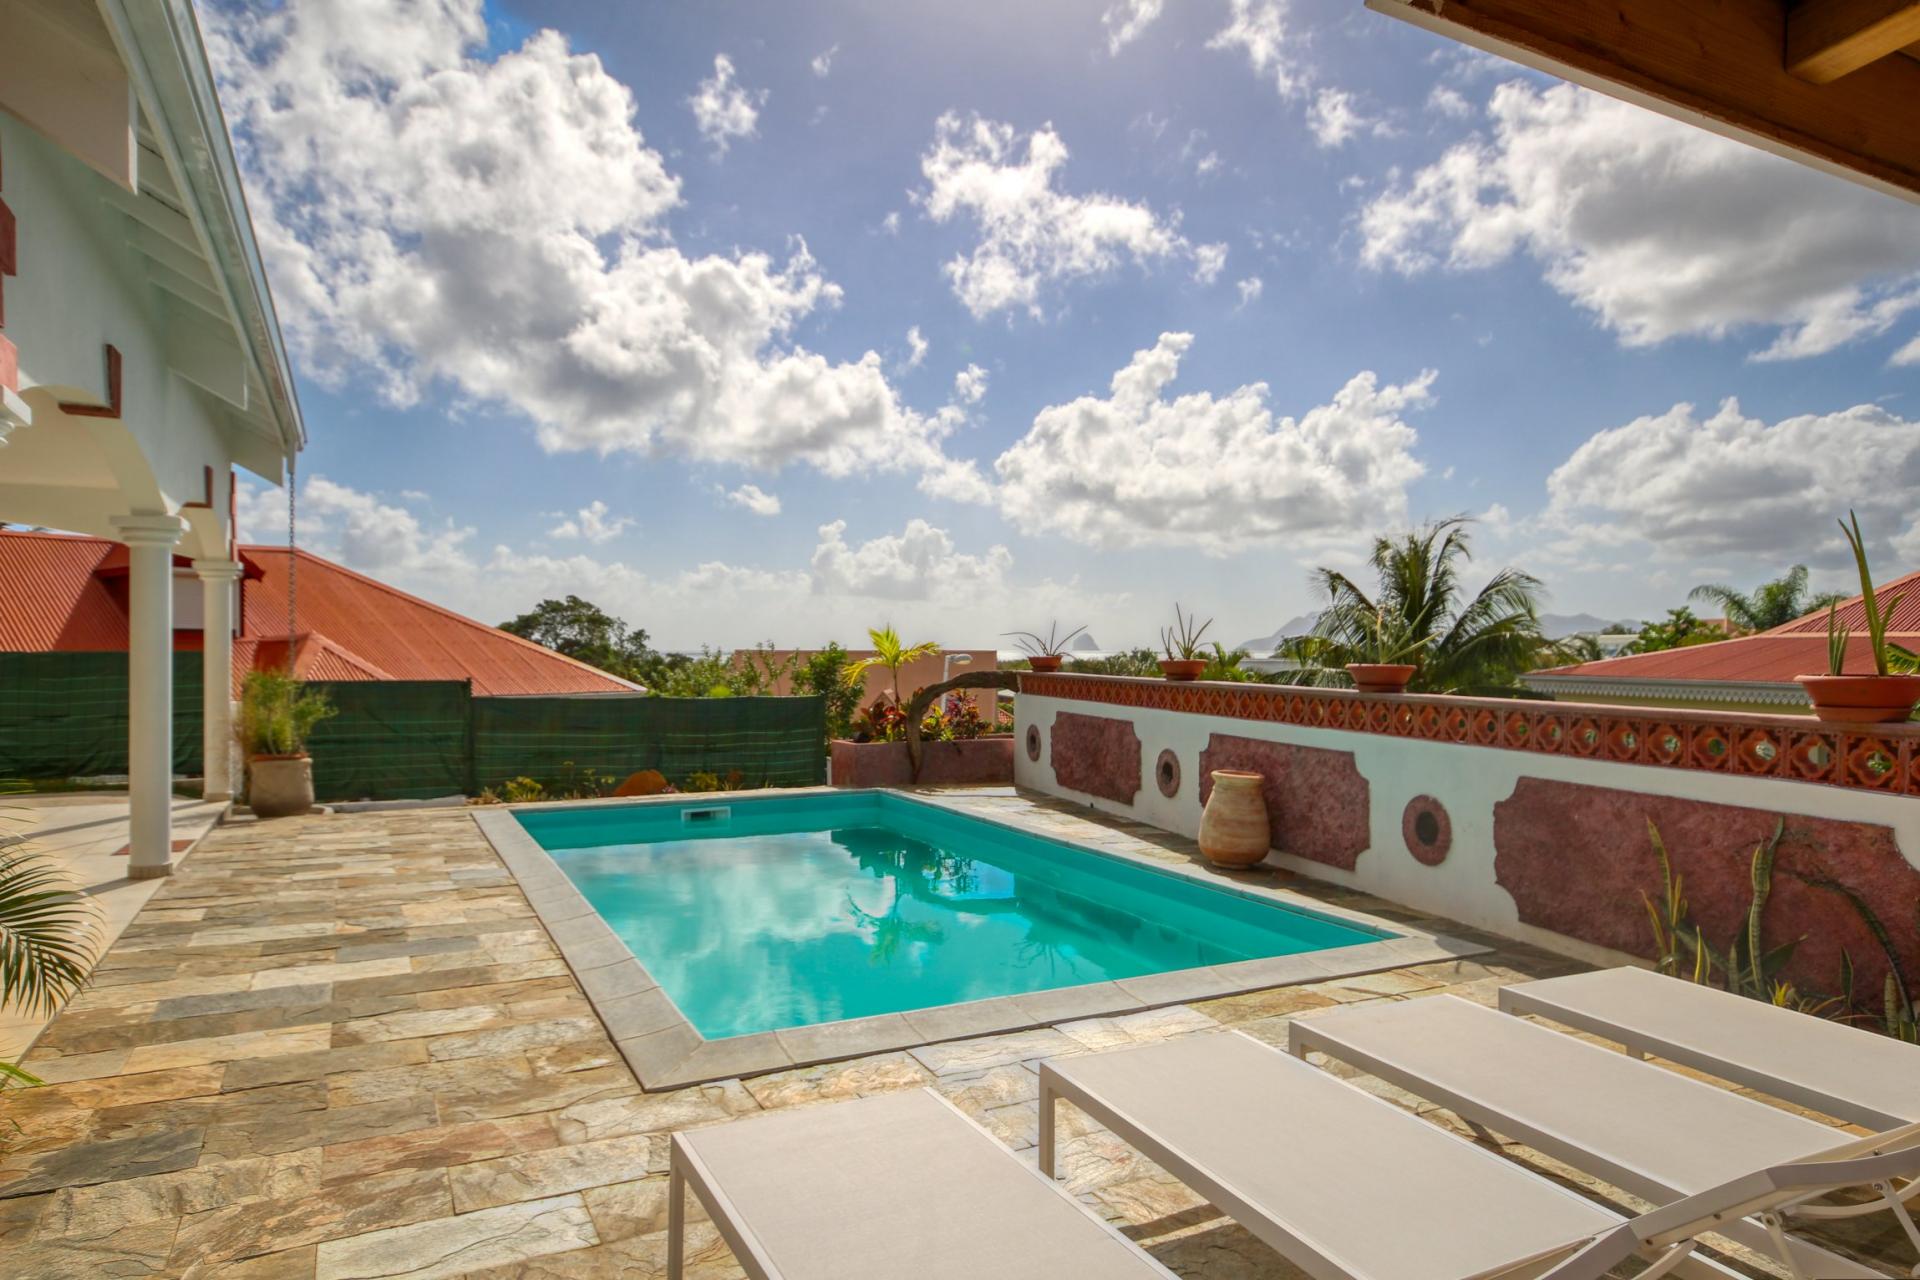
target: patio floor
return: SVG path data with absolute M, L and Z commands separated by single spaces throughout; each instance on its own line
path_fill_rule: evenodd
M 352 1280 L 375 1277 L 650 1277 L 664 1275 L 667 1133 L 760 1111 L 930 1084 L 1019 1151 L 1034 1145 L 1038 1059 L 1235 1026 L 1280 1043 L 1290 1019 L 1342 1004 L 1453 993 L 1488 1002 L 1501 984 L 1576 970 L 1574 962 L 1324 885 L 1293 885 L 1321 899 L 1488 943 L 1490 955 L 910 1050 L 663 1093 L 642 1092 L 512 879 L 464 810 L 428 810 L 238 823 L 216 829 L 123 932 L 88 990 L 51 1025 L 26 1061 L 51 1087 L 0 1095 L 0 1249 L 9 1277 L 221 1277 L 225 1280 Z M 1291 1280 L 1300 1273 L 1110 1135 L 1065 1112 L 1062 1167 L 1073 1190 L 1178 1273 L 1210 1280 Z M 1190 842 L 1005 792 L 980 804 L 1040 808 L 1066 831 L 1082 822 L 1156 839 L 1171 861 L 1193 858 Z M 692 1229 L 689 1275 L 704 1280 L 740 1275 L 718 1234 L 701 1222 Z M 1508 1152 L 1597 1195 L 1593 1186 L 1520 1147 Z M 1851 1241 L 1855 1252 L 1900 1257 L 1891 1234 Z M 1452 1119 L 1376 1083 L 1374 1088 L 1446 1123 Z M 1733 1254 L 1755 1276 L 1773 1273 Z

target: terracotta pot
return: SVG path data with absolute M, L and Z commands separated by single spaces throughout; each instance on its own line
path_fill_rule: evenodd
M 310 756 L 262 756 L 251 757 L 248 770 L 248 804 L 255 816 L 261 818 L 293 816 L 309 812 L 315 805 Z
M 1901 722 L 1909 719 L 1920 700 L 1920 675 L 1803 675 L 1796 678 L 1808 694 L 1816 716 L 1823 721 L 1857 723 Z
M 1056 672 L 1060 670 L 1064 661 L 1064 654 L 1034 656 L 1029 658 L 1030 670 L 1043 673 Z
M 1377 664 L 1351 663 L 1345 667 L 1359 692 L 1371 694 L 1403 694 L 1417 668 L 1411 664 Z
M 1271 830 L 1263 793 L 1264 777 L 1258 773 L 1216 769 L 1211 775 L 1213 786 L 1201 820 L 1198 841 L 1202 852 L 1214 865 L 1229 868 L 1247 868 L 1262 862 L 1267 856 L 1271 843 Z
M 1207 663 L 1203 660 L 1160 659 L 1158 664 L 1165 678 L 1171 681 L 1192 681 L 1198 679 L 1205 669 Z

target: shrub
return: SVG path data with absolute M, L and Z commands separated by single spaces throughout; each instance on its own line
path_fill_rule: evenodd
M 235 730 L 245 752 L 250 756 L 287 756 L 304 754 L 312 728 L 337 712 L 322 693 L 308 690 L 303 683 L 283 671 L 251 671 L 244 680 L 239 720 Z

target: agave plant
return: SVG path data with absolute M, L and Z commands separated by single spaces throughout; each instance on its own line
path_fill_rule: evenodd
M 1162 647 L 1169 661 L 1194 661 L 1204 657 L 1202 638 L 1212 623 L 1212 619 L 1197 623 L 1197 613 L 1183 613 L 1180 605 L 1175 602 L 1176 622 L 1174 627 L 1161 629 Z
M 1086 631 L 1086 626 L 1077 627 L 1063 636 L 1058 634 L 1058 622 L 1053 622 L 1044 637 L 1035 632 L 1017 631 L 1002 633 L 1005 637 L 1014 638 L 1018 647 L 1030 657 L 1051 657 L 1064 655 L 1067 646 L 1076 637 Z
M 1864 539 L 1855 513 L 1850 510 L 1847 520 L 1839 522 L 1853 554 L 1860 581 L 1870 649 L 1877 675 L 1920 672 L 1920 656 L 1886 639 L 1888 619 L 1904 596 L 1897 593 L 1883 603 L 1878 598 L 1869 568 Z M 1843 657 L 1846 637 L 1844 630 L 1836 644 L 1834 613 L 1829 607 L 1829 652 L 1831 664 L 1837 651 Z M 1831 674 L 1842 674 L 1838 667 L 1833 667 Z

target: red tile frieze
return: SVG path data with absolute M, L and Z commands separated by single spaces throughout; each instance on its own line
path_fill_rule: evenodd
M 1920 724 L 1847 726 L 1794 717 L 1424 695 L 1384 696 L 1290 686 L 1204 682 L 1182 683 L 1148 679 L 1055 673 L 1022 675 L 1020 691 L 1031 695 L 1119 706 L 1322 728 L 1668 768 L 1790 780 L 1920 797 Z

